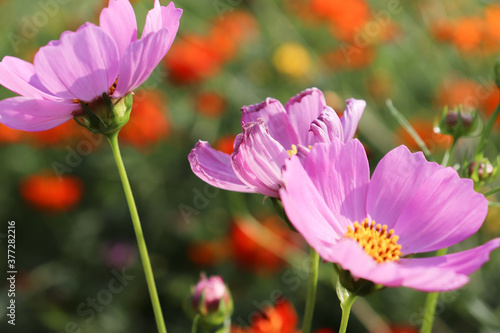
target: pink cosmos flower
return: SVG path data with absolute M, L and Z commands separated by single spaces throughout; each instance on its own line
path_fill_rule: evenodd
M 32 64 L 17 58 L 6 56 L 0 63 L 0 84 L 21 96 L 6 99 L 0 102 L 0 122 L 12 128 L 30 131 L 40 131 L 49 129 L 59 125 L 82 113 L 80 102 L 95 102 L 106 92 L 113 100 L 118 100 L 140 86 L 150 75 L 169 49 L 176 35 L 182 10 L 175 7 L 172 2 L 167 6 L 160 6 L 159 0 L 155 0 L 154 8 L 148 13 L 141 38 L 137 40 L 137 25 L 134 11 L 128 0 L 110 0 L 107 8 L 103 9 L 100 15 L 100 26 L 85 22 L 76 32 L 65 31 L 59 40 L 50 42 L 38 51 Z
M 244 131 L 235 138 L 234 149 L 231 155 L 215 150 L 205 141 L 199 141 L 188 156 L 193 172 L 200 178 L 212 186 L 232 191 L 260 193 L 272 197 L 279 197 L 279 189 L 282 184 L 281 179 L 281 169 L 291 155 L 296 154 L 302 157 L 308 154 L 309 147 L 319 142 L 330 142 L 334 137 L 346 142 L 353 138 L 360 118 L 366 105 L 366 101 L 351 99 L 347 100 L 347 108 L 340 119 L 334 110 L 327 106 L 322 92 L 314 87 L 306 90 L 289 100 L 285 107 L 277 100 L 270 98 L 259 104 L 243 107 L 241 123 Z
M 427 292 L 454 290 L 469 282 L 468 275 L 475 271 L 489 259 L 490 252 L 500 246 L 500 238 L 466 251 L 437 257 L 417 258 L 407 258 L 412 254 L 433 251 L 453 245 L 469 237 L 481 227 L 488 210 L 488 203 L 484 196 L 474 191 L 472 180 L 460 178 L 455 170 L 426 161 L 421 152 L 413 154 L 403 145 L 388 153 L 379 163 L 370 180 L 370 171 L 365 151 L 359 141 L 353 140 L 344 145 L 338 140 L 334 140 L 330 145 L 320 144 L 314 146 L 303 162 L 294 157 L 287 161 L 283 174 L 284 187 L 280 191 L 280 196 L 289 219 L 295 227 L 324 260 L 338 264 L 356 279 L 363 279 L 389 287 L 404 286 Z

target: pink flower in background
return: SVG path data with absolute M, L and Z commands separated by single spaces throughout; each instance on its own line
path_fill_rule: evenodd
M 137 40 L 137 24 L 134 11 L 128 0 L 110 0 L 107 8 L 103 9 L 100 15 L 100 26 L 85 22 L 76 32 L 65 31 L 59 40 L 50 42 L 38 51 L 32 64 L 17 58 L 6 56 L 0 63 L 0 84 L 21 96 L 6 99 L 0 102 L 0 122 L 12 128 L 30 131 L 40 131 L 49 129 L 59 125 L 82 113 L 80 101 L 88 103 L 97 102 L 104 92 L 116 101 L 138 87 L 147 79 L 169 49 L 176 35 L 182 10 L 175 7 L 172 2 L 167 6 L 160 6 L 159 0 L 155 0 L 154 8 L 149 11 L 141 38 Z
M 243 107 L 241 123 L 244 131 L 236 137 L 233 151 L 231 155 L 215 150 L 205 141 L 199 141 L 188 156 L 193 172 L 204 181 L 213 186 L 232 191 L 260 193 L 272 197 L 278 197 L 281 183 L 281 169 L 292 154 L 307 155 L 309 147 L 319 142 L 330 142 L 334 137 L 346 142 L 353 138 L 360 118 L 366 105 L 365 101 L 352 99 L 347 100 L 347 108 L 342 118 L 338 117 L 334 110 L 327 106 L 322 92 L 315 88 L 306 90 L 289 100 L 285 107 L 277 100 L 270 98 L 259 104 Z
M 404 286 L 427 292 L 452 290 L 461 287 L 469 281 L 468 275 L 475 271 L 489 259 L 490 252 L 500 246 L 499 238 L 473 249 L 443 256 L 423 258 L 407 258 L 408 255 L 433 251 L 453 245 L 469 237 L 481 227 L 488 210 L 488 202 L 483 195 L 474 191 L 472 180 L 460 178 L 456 171 L 425 160 L 421 152 L 413 154 L 403 145 L 388 153 L 379 163 L 370 180 L 370 170 L 364 148 L 357 139 L 344 143 L 334 139 L 330 145 L 322 144 L 315 145 L 304 160 L 294 157 L 287 161 L 283 173 L 284 186 L 279 193 L 288 217 L 295 227 L 324 260 L 336 263 L 351 274 L 354 279 L 364 279 L 389 287 Z

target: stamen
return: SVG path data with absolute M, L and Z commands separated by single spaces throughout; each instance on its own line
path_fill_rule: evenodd
M 292 143 L 292 148 L 291 150 L 287 150 L 287 152 L 289 156 L 289 157 L 293 157 L 292 156 L 297 154 L 298 153 L 297 146 L 293 144 Z
M 118 77 L 117 77 L 113 84 L 109 89 L 108 96 L 111 96 L 113 94 L 116 89 L 117 84 L 118 80 Z
M 400 236 L 394 235 L 394 229 L 387 231 L 388 227 L 385 225 L 375 224 L 375 222 L 365 219 L 361 225 L 358 221 L 353 223 L 353 227 L 347 225 L 347 230 L 345 237 L 354 239 L 359 243 L 368 254 L 374 258 L 377 263 L 399 260 L 402 256 L 401 245 L 397 244 L 399 237 Z

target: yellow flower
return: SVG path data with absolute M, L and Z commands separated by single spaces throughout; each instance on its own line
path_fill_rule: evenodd
M 300 78 L 305 76 L 311 71 L 311 58 L 307 50 L 301 45 L 292 41 L 291 43 L 286 43 L 278 47 L 273 54 L 273 64 L 279 72 L 295 78 Z

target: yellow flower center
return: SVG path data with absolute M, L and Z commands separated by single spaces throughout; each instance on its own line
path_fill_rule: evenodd
M 397 261 L 402 256 L 401 247 L 397 242 L 400 236 L 394 235 L 394 229 L 387 231 L 388 227 L 385 225 L 375 224 L 375 222 L 365 219 L 362 224 L 361 224 L 356 221 L 353 225 L 354 229 L 350 226 L 347 227 L 347 231 L 345 237 L 354 239 L 362 246 L 366 253 L 373 257 L 377 263 L 380 263 L 390 261 Z

